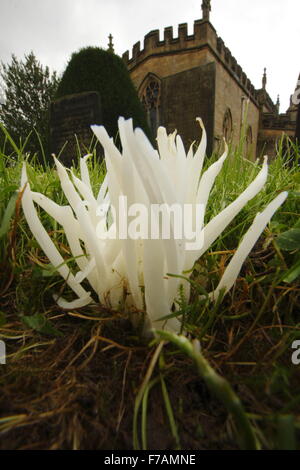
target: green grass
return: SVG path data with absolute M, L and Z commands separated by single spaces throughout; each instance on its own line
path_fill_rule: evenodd
M 268 181 L 264 189 L 247 205 L 195 266 L 191 279 L 192 294 L 189 302 L 182 296 L 179 313 L 184 315 L 184 324 L 191 337 L 200 341 L 202 366 L 193 367 L 198 361 L 176 344 L 149 344 L 140 338 L 124 312 L 114 312 L 97 305 L 70 312 L 63 311 L 53 302 L 52 293 L 65 289 L 64 281 L 53 270 L 29 230 L 23 216 L 18 193 L 22 163 L 27 160 L 31 188 L 46 195 L 60 204 L 65 203 L 56 172 L 50 162 L 41 165 L 34 156 L 26 155 L 26 149 L 13 144 L 14 152 L 10 155 L 0 150 L 0 338 L 7 343 L 7 364 L 0 367 L 0 448 L 127 449 L 136 448 L 159 449 L 237 449 L 241 447 L 271 449 L 300 449 L 300 367 L 291 363 L 293 341 L 300 338 L 299 301 L 299 250 L 297 246 L 300 210 L 300 195 L 299 150 L 289 143 L 289 152 L 284 153 L 284 141 L 279 144 L 277 158 L 270 164 Z M 216 285 L 240 240 L 258 212 L 280 192 L 289 190 L 288 199 L 278 211 L 245 262 L 234 288 L 214 306 L 210 304 L 204 294 Z M 206 216 L 208 220 L 236 198 L 258 174 L 260 165 L 242 158 L 239 151 L 231 153 L 212 191 Z M 64 236 L 58 225 L 41 210 L 40 217 L 57 245 L 69 256 Z M 92 184 L 97 192 L 106 171 L 92 147 L 93 156 L 89 162 Z M 208 379 L 213 376 L 227 391 L 222 394 Z M 231 398 L 237 395 L 241 408 L 232 408 Z M 78 172 L 76 160 L 73 168 Z

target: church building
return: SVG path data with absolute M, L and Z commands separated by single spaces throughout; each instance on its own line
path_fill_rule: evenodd
M 264 153 L 274 157 L 276 142 L 284 133 L 294 139 L 297 116 L 297 105 L 292 103 L 286 113 L 279 115 L 279 100 L 274 104 L 266 89 L 267 78 L 265 69 L 262 79 L 262 87 L 256 90 L 253 85 L 210 21 L 211 0 L 202 0 L 202 18 L 194 21 L 193 34 L 189 35 L 186 22 L 178 26 L 178 37 L 174 37 L 172 27 L 165 27 L 163 40 L 159 39 L 159 30 L 152 31 L 145 35 L 142 50 L 139 42 L 134 45 L 131 57 L 128 51 L 122 55 L 148 116 L 148 122 L 154 133 L 159 125 L 165 126 L 170 133 L 176 129 L 183 138 L 186 147 L 200 138 L 199 126 L 195 120 L 198 116 L 202 118 L 208 134 L 208 155 L 214 150 L 219 150 L 223 137 L 234 146 L 238 144 L 243 135 L 245 157 L 254 158 Z

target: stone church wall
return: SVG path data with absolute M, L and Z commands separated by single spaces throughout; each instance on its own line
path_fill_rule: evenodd
M 196 121 L 196 117 L 202 117 L 208 137 L 208 142 L 207 153 L 210 154 L 212 150 L 213 139 L 214 113 L 215 77 L 215 63 L 210 63 L 166 77 L 162 82 L 162 95 L 161 99 L 162 117 L 162 124 L 166 126 L 168 132 L 172 132 L 175 128 L 183 139 L 187 150 L 191 143 L 196 140 L 198 143 L 202 134 L 199 125 Z
M 122 56 L 141 98 L 150 75 L 155 76 L 161 84 L 160 107 L 160 124 L 165 126 L 170 132 L 176 129 L 183 137 L 186 148 L 194 139 L 199 140 L 199 130 L 194 119 L 199 116 L 203 119 L 208 132 L 208 155 L 214 149 L 219 150 L 224 132 L 224 120 L 225 112 L 229 109 L 232 116 L 232 125 L 233 129 L 232 140 L 233 146 L 239 143 L 242 120 L 242 110 L 245 106 L 246 98 L 250 99 L 248 114 L 248 124 L 250 128 L 251 139 L 251 145 L 247 144 L 247 148 L 254 156 L 256 147 L 259 122 L 259 105 L 257 99 L 256 90 L 238 63 L 210 23 L 203 20 L 195 20 L 194 25 L 194 31 L 192 35 L 187 35 L 187 24 L 180 24 L 178 30 L 178 37 L 173 37 L 173 31 L 171 27 L 165 28 L 164 37 L 160 40 L 158 30 L 152 31 L 145 36 L 143 50 L 138 42 L 133 46 L 131 58 L 128 51 Z
M 214 125 L 215 145 L 222 140 L 223 132 L 223 126 L 225 113 L 229 108 L 232 118 L 232 145 L 234 146 L 238 145 L 241 137 L 241 133 L 243 118 L 247 105 L 247 96 L 244 90 L 220 63 L 216 63 L 215 114 Z M 259 108 L 257 104 L 250 99 L 248 105 L 247 118 L 245 126 L 246 134 L 249 127 L 247 126 L 251 126 L 252 141 L 249 146 L 250 156 L 254 158 L 257 144 L 259 120 Z

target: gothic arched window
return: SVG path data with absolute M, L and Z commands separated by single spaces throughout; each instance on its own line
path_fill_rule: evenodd
M 223 135 L 227 143 L 228 143 L 231 141 L 233 128 L 232 121 L 232 117 L 231 112 L 229 108 L 227 108 L 227 109 L 224 116 L 223 123 Z
M 252 150 L 253 136 L 252 131 L 252 127 L 249 125 L 247 129 L 246 136 L 246 143 L 245 147 L 246 153 L 246 157 L 252 156 L 251 155 Z
M 153 135 L 156 135 L 157 129 L 160 124 L 160 104 L 161 88 L 161 84 L 159 78 L 152 74 L 147 76 L 142 85 L 139 93 L 140 99 L 146 111 L 149 126 L 152 131 Z

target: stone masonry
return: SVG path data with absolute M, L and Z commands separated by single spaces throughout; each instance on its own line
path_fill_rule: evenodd
M 143 49 L 139 41 L 133 46 L 131 58 L 128 51 L 122 54 L 140 98 L 146 109 L 150 126 L 154 130 L 160 125 L 165 126 L 170 133 L 176 129 L 182 136 L 187 148 L 192 141 L 200 139 L 199 126 L 195 124 L 196 117 L 202 117 L 208 132 L 208 155 L 213 150 L 221 150 L 223 136 L 234 146 L 239 143 L 241 136 L 244 136 L 244 150 L 247 157 L 254 158 L 265 151 L 266 147 L 272 155 L 275 150 L 275 141 L 284 133 L 290 136 L 294 135 L 296 117 L 289 111 L 283 115 L 279 115 L 278 108 L 272 101 L 266 90 L 267 77 L 264 72 L 261 90 L 256 89 L 223 41 L 217 34 L 215 29 L 210 22 L 209 13 L 211 9 L 210 1 L 202 1 L 203 18 L 194 22 L 193 34 L 187 35 L 187 24 L 179 24 L 178 36 L 174 37 L 172 27 L 165 27 L 164 36 L 160 41 L 158 30 L 151 31 L 144 38 Z
M 50 126 L 50 131 L 51 153 L 58 155 L 61 153 L 60 158 L 65 165 L 71 166 L 73 160 L 75 160 L 78 153 L 77 141 L 80 148 L 81 154 L 88 153 L 88 148 L 91 142 L 93 134 L 90 128 L 91 124 L 102 124 L 102 119 L 101 102 L 99 93 L 91 91 L 66 96 L 51 103 Z

